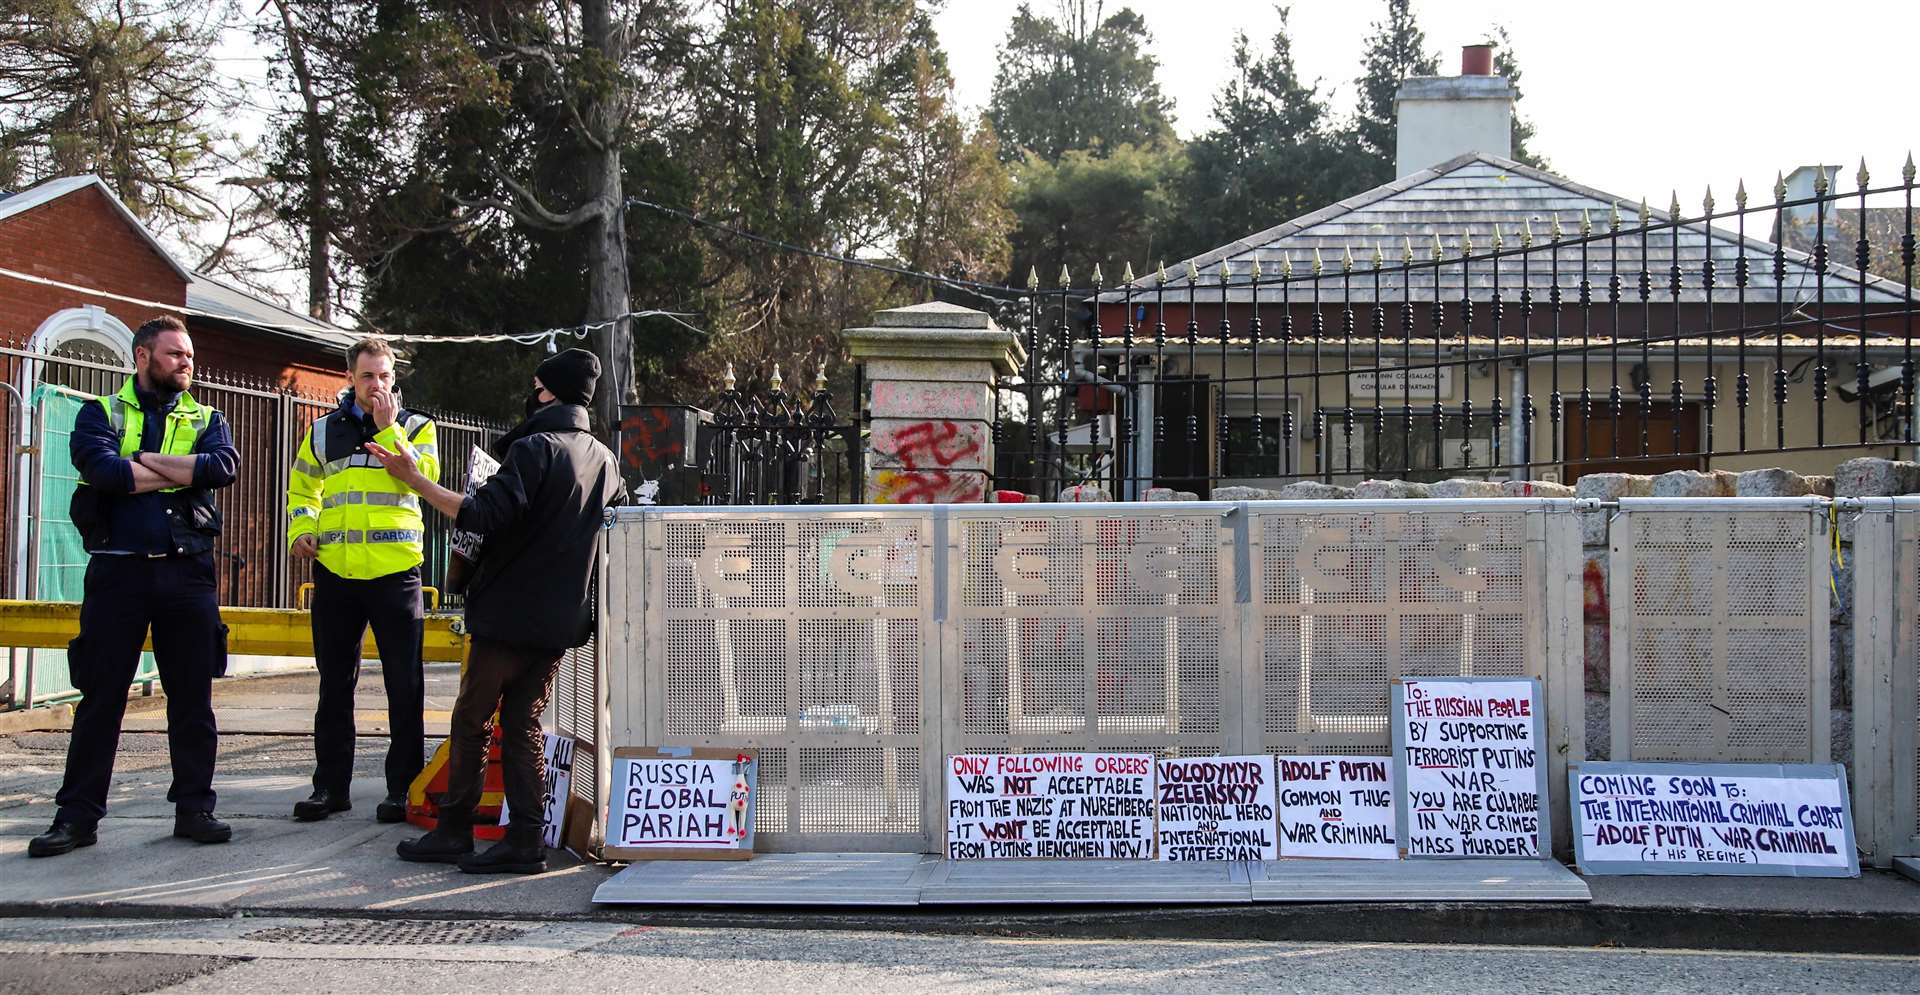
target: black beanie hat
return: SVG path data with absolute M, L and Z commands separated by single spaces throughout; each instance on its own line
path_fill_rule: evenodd
M 574 347 L 550 357 L 540 364 L 535 373 L 542 386 L 553 394 L 560 403 L 584 406 L 591 404 L 601 370 L 599 359 L 593 353 Z

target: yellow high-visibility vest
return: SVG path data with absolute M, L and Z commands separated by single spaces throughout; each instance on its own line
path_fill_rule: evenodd
M 166 413 L 166 422 L 159 454 L 169 456 L 192 456 L 199 436 L 210 425 L 215 409 L 199 405 L 190 393 L 182 392 L 171 411 Z M 145 415 L 136 392 L 134 379 L 129 377 L 116 394 L 97 397 L 94 401 L 102 406 L 112 427 L 120 437 L 119 455 L 124 459 L 132 458 L 140 449 L 144 428 Z M 184 490 L 178 486 L 161 489 L 166 492 Z
M 423 563 L 424 522 L 419 497 L 363 449 L 338 453 L 327 451 L 327 432 L 331 419 L 353 416 L 339 409 L 313 422 L 292 465 L 287 498 L 289 544 L 308 534 L 316 537 L 319 562 L 331 573 L 346 579 L 372 579 L 408 570 Z M 439 467 L 434 423 L 424 415 L 402 412 L 402 417 L 373 436 L 373 441 L 389 450 L 411 452 L 425 478 L 437 481 Z

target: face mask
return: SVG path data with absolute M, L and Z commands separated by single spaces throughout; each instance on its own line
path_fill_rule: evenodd
M 530 392 L 525 401 L 524 406 L 525 415 L 529 417 L 547 404 L 540 401 L 539 396 L 542 392 L 540 388 L 535 388 Z

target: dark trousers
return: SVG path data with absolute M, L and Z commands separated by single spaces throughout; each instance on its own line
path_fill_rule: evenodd
M 226 669 L 225 631 L 220 620 L 213 555 L 180 557 L 92 555 L 85 574 L 79 637 L 69 645 L 69 663 L 74 685 L 82 695 L 75 712 L 64 780 L 57 796 L 57 821 L 91 826 L 104 815 L 128 692 L 150 629 L 159 676 L 166 695 L 168 736 L 173 778 L 167 797 L 179 812 L 213 812 L 216 799 L 212 784 L 217 748 L 217 729 L 211 701 L 211 680 Z
M 421 660 L 424 628 L 419 568 L 372 579 L 356 580 L 341 578 L 316 562 L 311 607 L 311 624 L 320 683 L 314 726 L 316 764 L 314 788 L 346 794 L 351 786 L 355 754 L 354 696 L 361 669 L 363 636 L 371 625 L 380 654 L 391 735 L 385 765 L 386 794 L 403 797 L 424 764 L 424 679 Z
M 503 778 L 511 829 L 537 836 L 544 823 L 544 736 L 540 720 L 548 702 L 563 652 L 526 649 L 474 636 L 451 719 L 447 794 L 442 806 L 443 817 L 456 825 L 470 822 L 483 793 L 489 720 L 497 707 L 502 728 Z

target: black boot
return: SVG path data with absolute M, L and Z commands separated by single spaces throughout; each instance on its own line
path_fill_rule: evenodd
M 390 795 L 379 804 L 376 810 L 376 820 L 381 823 L 399 823 L 405 821 L 407 813 L 407 803 L 404 797 L 399 795 Z
M 458 863 L 462 871 L 475 874 L 496 873 L 536 874 L 547 870 L 546 853 L 543 841 L 543 827 L 509 826 L 505 838 L 481 853 L 462 858 Z
M 95 826 L 89 825 L 79 825 L 63 822 L 54 822 L 48 831 L 32 839 L 28 847 L 28 855 L 35 858 L 62 855 L 78 848 L 94 845 L 97 839 Z
M 217 819 L 209 812 L 177 812 L 173 836 L 190 839 L 197 843 L 207 844 L 226 843 L 232 838 L 232 829 L 229 825 Z
M 352 808 L 349 794 L 343 791 L 337 792 L 327 789 L 316 789 L 308 799 L 296 802 L 293 812 L 295 820 L 306 822 L 323 820 L 330 814 L 348 811 Z
M 470 816 L 458 816 L 442 811 L 435 829 L 418 838 L 400 842 L 397 847 L 398 857 L 411 862 L 456 863 L 473 853 L 473 840 Z

